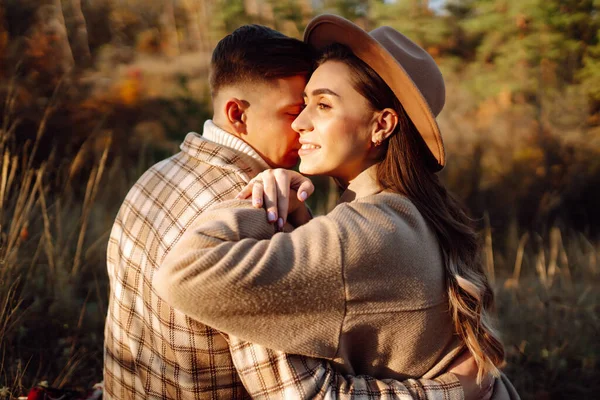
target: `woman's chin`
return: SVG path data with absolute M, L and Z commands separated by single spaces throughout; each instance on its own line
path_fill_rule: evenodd
M 301 158 L 299 166 L 299 172 L 306 175 L 320 175 L 324 173 L 321 169 L 311 163 L 305 161 Z

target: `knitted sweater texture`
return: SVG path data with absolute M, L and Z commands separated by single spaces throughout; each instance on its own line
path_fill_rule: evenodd
M 225 202 L 204 213 L 170 253 L 155 277 L 156 289 L 167 301 L 207 325 L 249 341 L 287 352 L 333 360 L 341 372 L 355 375 L 368 374 L 382 378 L 434 377 L 444 370 L 462 348 L 460 342 L 453 332 L 446 291 L 441 251 L 436 237 L 414 205 L 404 196 L 361 186 L 354 201 L 341 204 L 326 216 L 318 217 L 289 233 L 275 233 L 273 225 L 268 223 L 264 210 L 255 209 L 246 201 Z

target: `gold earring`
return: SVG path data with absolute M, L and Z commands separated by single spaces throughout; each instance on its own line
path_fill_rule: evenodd
M 382 142 L 380 141 L 382 140 L 376 140 L 374 143 L 375 147 L 376 147 L 380 146 Z

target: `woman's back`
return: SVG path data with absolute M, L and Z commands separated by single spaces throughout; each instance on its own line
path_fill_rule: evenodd
M 339 207 L 350 207 L 355 217 L 344 220 L 338 226 L 342 243 L 343 273 L 346 291 L 346 309 L 336 361 L 342 371 L 355 375 L 367 374 L 385 378 L 430 377 L 442 371 L 460 349 L 460 342 L 453 333 L 453 326 L 446 293 L 444 269 L 441 251 L 436 237 L 414 205 L 404 196 L 391 193 L 380 193 L 361 198 Z M 377 251 L 373 252 L 368 248 L 376 244 Z

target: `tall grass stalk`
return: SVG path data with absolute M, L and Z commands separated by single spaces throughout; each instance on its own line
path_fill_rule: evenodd
M 61 80 L 45 110 L 36 132 L 34 142 L 18 148 L 12 137 L 17 120 L 10 115 L 14 96 L 10 90 L 6 100 L 0 139 L 0 351 L 2 362 L 0 366 L 0 392 L 14 398 L 41 380 L 46 380 L 59 387 L 101 381 L 102 332 L 107 294 L 107 282 L 105 274 L 105 248 L 114 212 L 113 193 L 107 194 L 100 190 L 108 168 L 109 154 L 112 142 L 110 137 L 104 142 L 99 161 L 91 166 L 85 193 L 80 196 L 76 191 L 76 183 L 49 182 L 50 176 L 66 176 L 51 159 L 36 166 L 35 158 L 48 125 L 48 120 L 58 105 Z M 108 218 L 96 219 L 95 213 L 106 207 Z M 96 203 L 102 194 L 102 204 Z M 119 175 L 110 170 L 112 176 Z
M 88 227 L 89 219 L 98 191 L 99 186 L 104 172 L 111 143 L 111 139 L 106 141 L 104 150 L 101 158 L 98 167 L 93 169 L 89 177 L 83 204 L 83 208 L 81 222 L 81 227 L 77 243 L 76 252 L 74 258 L 73 266 L 71 271 L 71 275 L 76 275 L 79 271 L 81 264 L 85 235 Z
M 484 248 L 485 260 L 486 272 L 492 286 L 495 282 L 495 275 L 494 256 L 492 234 L 491 226 L 488 213 L 485 213 L 484 216 L 485 225 L 484 232 Z

